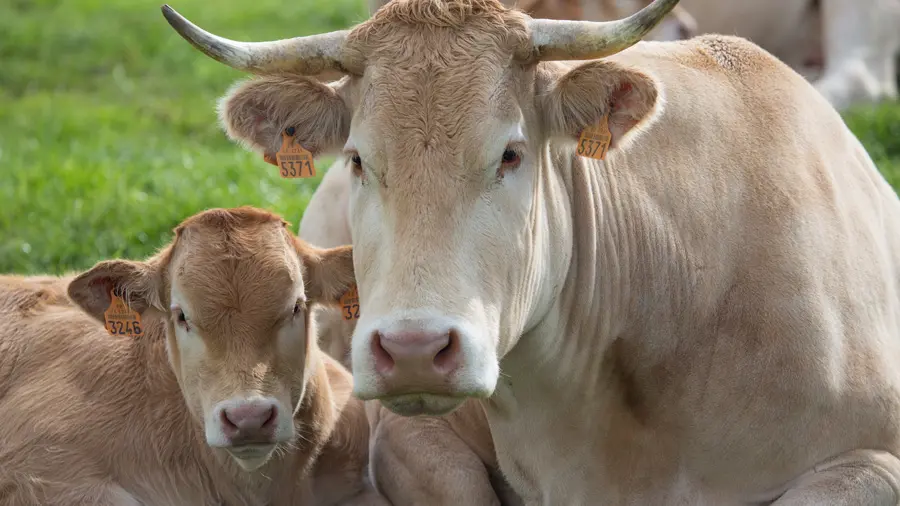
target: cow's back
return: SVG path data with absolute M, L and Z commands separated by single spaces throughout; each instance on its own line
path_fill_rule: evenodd
M 26 364 L 20 363 L 25 347 L 41 346 L 33 341 L 35 327 L 45 327 L 41 334 L 50 334 L 54 329 L 39 322 L 40 316 L 48 311 L 57 313 L 71 310 L 73 305 L 66 295 L 66 279 L 51 276 L 31 277 L 7 275 L 0 277 L 0 402 L 16 381 L 21 379 L 17 375 Z M 66 329 L 56 329 L 56 334 L 60 331 Z

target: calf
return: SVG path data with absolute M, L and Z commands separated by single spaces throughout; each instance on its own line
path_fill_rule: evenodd
M 389 504 L 364 482 L 368 453 L 367 426 L 363 404 L 351 398 L 351 374 L 318 349 L 310 324 L 309 309 L 315 304 L 334 304 L 353 281 L 352 248 L 315 249 L 291 235 L 282 219 L 261 209 L 213 209 L 191 217 L 175 229 L 175 240 L 146 261 L 112 260 L 100 262 L 83 274 L 65 279 L 0 277 L 0 442 L 0 503 L 7 505 L 213 505 Z M 125 315 L 106 325 L 118 335 L 112 335 L 98 322 L 112 316 L 110 310 Z

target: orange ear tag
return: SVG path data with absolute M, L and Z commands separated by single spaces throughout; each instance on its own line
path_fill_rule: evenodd
M 608 124 L 608 113 L 602 117 L 597 125 L 592 125 L 585 128 L 582 133 L 578 142 L 577 155 L 600 160 L 604 160 L 608 150 L 611 140 L 611 134 Z
M 295 143 L 293 138 L 294 132 L 294 127 L 288 127 L 282 134 L 283 139 L 281 148 L 276 154 L 276 158 L 277 164 L 280 169 L 281 177 L 290 179 L 295 178 L 307 178 L 315 176 L 315 170 L 312 153 L 300 145 Z
M 129 307 L 122 298 L 115 295 L 114 291 L 110 290 L 111 303 L 108 309 L 104 313 L 107 331 L 112 335 L 136 337 L 143 335 L 140 314 Z
M 353 320 L 359 318 L 359 303 L 358 288 L 355 283 L 340 299 L 340 303 L 342 307 L 342 316 L 344 320 Z

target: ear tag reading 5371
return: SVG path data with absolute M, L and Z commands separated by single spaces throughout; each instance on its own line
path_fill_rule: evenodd
M 359 318 L 359 298 L 357 285 L 355 284 L 340 298 L 340 302 L 342 309 L 342 316 L 344 320 L 353 320 Z
M 108 309 L 104 313 L 107 331 L 112 335 L 135 337 L 143 335 L 140 314 L 129 307 L 122 298 L 115 295 L 114 291 L 110 290 L 111 303 Z
M 293 136 L 295 132 L 294 127 L 288 127 L 282 134 L 282 145 L 280 149 L 276 154 L 277 165 L 280 169 L 281 178 L 307 178 L 315 176 L 315 168 L 312 153 L 294 142 Z
M 597 125 L 592 125 L 587 127 L 583 130 L 578 143 L 577 154 L 581 156 L 600 160 L 604 160 L 608 150 L 611 140 L 611 134 L 608 124 L 608 113 L 602 117 Z

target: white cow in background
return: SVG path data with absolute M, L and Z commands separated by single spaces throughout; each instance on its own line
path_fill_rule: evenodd
M 689 15 L 681 14 L 681 24 L 694 22 L 694 33 L 713 33 L 732 34 L 750 39 L 789 65 L 810 80 L 835 108 L 842 111 L 853 105 L 871 103 L 898 97 L 896 58 L 900 49 L 900 0 L 683 0 L 680 4 Z M 582 0 L 584 19 L 597 21 L 618 18 L 636 11 L 650 2 L 644 0 Z M 669 40 L 683 38 L 683 33 L 672 27 L 673 15 L 649 35 L 646 39 Z M 609 8 L 606 3 L 614 3 L 619 10 Z
M 678 40 L 704 33 L 716 33 L 737 35 L 751 40 L 779 58 L 812 82 L 836 109 L 843 111 L 854 105 L 898 99 L 897 56 L 900 51 L 900 0 L 683 0 L 677 8 L 647 36 L 644 40 Z M 650 0 L 505 0 L 507 4 L 514 5 L 539 18 L 603 21 L 622 18 L 649 4 Z M 371 12 L 386 4 L 386 0 L 367 0 Z

